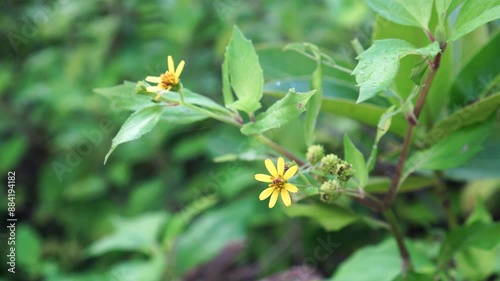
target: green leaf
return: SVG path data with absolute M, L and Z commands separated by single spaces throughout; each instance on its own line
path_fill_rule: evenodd
M 112 111 L 118 111 L 122 110 L 135 111 L 139 110 L 152 104 L 151 98 L 147 96 L 138 94 L 135 93 L 136 83 L 127 81 L 124 81 L 123 84 L 111 87 L 94 89 L 94 92 L 100 94 L 106 98 L 111 101 L 110 107 Z
M 481 125 L 467 127 L 457 131 L 435 145 L 428 149 L 416 152 L 409 158 L 405 166 L 405 170 L 404 175 L 407 175 L 416 170 L 422 169 L 427 170 L 444 170 L 460 166 L 464 164 L 482 149 L 482 144 L 487 138 L 495 122 L 489 122 Z
M 202 113 L 190 108 L 183 106 L 179 105 L 177 106 L 172 106 L 164 107 L 164 111 L 161 119 L 173 124 L 188 124 L 203 120 L 208 118 L 208 116 Z
M 468 61 L 464 62 L 463 66 L 455 77 L 452 77 L 453 84 L 450 90 L 450 104 L 453 109 L 457 107 L 463 107 L 466 102 L 476 101 L 477 99 L 484 98 L 485 91 L 491 86 L 493 93 L 498 91 L 498 86 L 495 89 L 495 85 L 499 85 L 498 78 L 500 71 L 500 56 L 498 56 L 498 47 L 500 44 L 500 30 L 492 34 L 488 42 L 473 55 Z
M 363 155 L 355 146 L 350 139 L 346 133 L 344 136 L 344 152 L 345 160 L 352 165 L 355 171 L 355 177 L 358 181 L 360 189 L 367 185 L 368 179 L 368 171 L 365 160 Z
M 435 183 L 434 179 L 430 178 L 415 176 L 409 176 L 401 185 L 398 190 L 398 192 L 410 192 L 427 188 Z M 366 192 L 373 193 L 386 193 L 390 186 L 390 179 L 386 177 L 370 177 L 368 182 L 364 189 Z
M 233 94 L 231 90 L 231 86 L 230 82 L 228 66 L 228 60 L 224 60 L 223 64 L 222 65 L 222 88 L 224 104 L 226 107 L 234 103 L 234 98 Z
M 291 217 L 306 217 L 316 221 L 327 231 L 336 231 L 341 229 L 357 221 L 359 218 L 355 213 L 338 205 L 326 205 L 322 204 L 320 205 L 316 204 L 312 205 L 300 204 L 293 204 L 284 210 L 287 215 Z
M 21 160 L 25 153 L 28 149 L 28 141 L 26 137 L 22 135 L 13 135 L 6 139 L 3 139 L 0 145 L 0 155 L 2 155 L 2 160 L 0 163 L 0 172 L 5 173 L 3 172 L 15 168 Z
M 452 73 L 456 68 L 456 59 L 452 56 L 455 51 L 455 44 L 449 44 L 445 52 L 442 53 L 441 61 L 439 70 L 436 74 L 434 81 L 427 97 L 427 101 L 418 121 L 424 124 L 431 124 L 441 116 L 443 109 L 449 101 L 449 95 L 451 94 L 449 90 L 453 81 L 452 77 Z M 379 16 L 375 20 L 373 40 L 377 40 L 394 38 L 398 38 L 409 42 L 415 46 L 424 46 L 428 44 L 429 40 L 425 34 L 415 27 L 407 26 L 403 26 L 389 21 Z M 413 91 L 414 84 L 410 78 L 410 74 L 415 65 L 422 61 L 422 57 L 418 56 L 408 56 L 400 61 L 399 69 L 395 79 L 390 89 L 406 100 Z M 430 27 L 436 24 L 431 20 Z M 394 102 L 393 105 L 399 105 Z
M 499 245 L 500 243 L 500 223 L 491 224 L 475 223 L 474 224 L 458 227 L 448 234 L 440 250 L 438 257 L 438 266 L 441 267 L 445 266 L 455 255 L 458 251 L 471 247 L 486 250 L 490 250 Z
M 36 270 L 39 265 L 42 252 L 42 241 L 39 236 L 37 232 L 30 226 L 26 224 L 17 225 L 16 234 L 16 252 L 17 262 L 25 268 L 30 270 Z M 7 249 L 11 247 L 9 246 Z M 7 254 L 10 252 L 6 252 Z
M 316 92 L 307 104 L 306 109 L 307 107 L 305 122 L 305 129 L 304 127 L 305 135 L 305 141 L 307 146 L 311 146 L 314 142 L 316 125 L 316 121 L 318 117 L 320 111 L 323 95 L 323 86 L 322 67 L 319 63 L 318 66 L 312 75 L 311 82 L 311 88 L 317 91 Z
M 356 104 L 355 100 L 358 93 L 355 88 L 340 81 L 329 78 L 323 78 L 323 97 L 321 105 L 321 112 L 325 112 L 350 118 L 376 128 L 381 117 L 387 109 L 381 105 L 376 105 L 371 102 L 379 99 L 377 97 L 365 103 Z M 285 81 L 279 81 L 280 85 L 278 86 L 271 82 L 265 85 L 266 94 L 281 98 L 285 96 L 286 92 L 290 87 L 295 87 L 303 91 L 310 89 L 306 79 L 297 79 Z M 399 136 L 404 136 L 407 126 L 407 120 L 400 114 L 393 117 L 391 126 L 388 131 Z
M 459 272 L 468 280 L 485 280 L 494 272 L 495 266 L 496 253 L 495 249 L 486 250 L 484 249 L 478 249 L 473 247 L 469 247 L 461 250 L 457 254 L 456 261 L 456 265 Z
M 500 91 L 486 98 L 480 100 L 469 105 L 454 112 L 446 118 L 437 123 L 427 135 L 424 142 L 429 145 L 436 143 L 449 136 L 454 132 L 464 127 L 485 121 L 494 113 L 495 113 L 500 106 Z
M 259 60 L 251 41 L 245 38 L 239 29 L 235 26 L 233 30 L 233 35 L 226 49 L 225 59 L 222 69 L 226 68 L 229 75 L 229 79 L 231 87 L 238 100 L 232 104 L 226 105 L 230 108 L 244 111 L 251 115 L 258 109 L 261 108 L 260 100 L 262 97 L 264 80 L 262 70 L 259 63 Z M 227 96 L 227 91 L 224 98 L 225 102 L 232 100 Z M 228 78 L 223 77 L 223 82 Z M 223 66 L 227 63 L 227 67 Z
M 441 18 L 443 15 L 446 16 L 447 12 L 448 9 L 452 1 L 453 0 L 435 0 L 435 3 L 436 11 L 439 17 Z
M 172 92 L 176 94 L 169 97 L 170 100 L 178 102 L 180 104 L 177 106 L 170 106 L 165 108 L 165 112 L 161 119 L 167 120 L 171 123 L 182 124 L 186 124 L 205 119 L 209 116 L 201 112 L 191 108 L 184 106 L 180 105 L 181 103 L 180 95 L 178 93 Z M 190 89 L 183 88 L 184 102 L 190 104 L 195 105 L 201 108 L 209 110 L 211 112 L 220 116 L 229 116 L 230 112 L 225 108 L 207 97 L 191 91 Z
M 155 127 L 157 123 L 160 119 L 164 112 L 166 107 L 161 104 L 156 104 L 151 106 L 143 108 L 131 114 L 127 120 L 124 123 L 117 134 L 113 139 L 111 148 L 105 157 L 104 164 L 110 155 L 114 150 L 120 144 L 140 138 L 143 135 L 151 131 Z
M 435 279 L 433 275 L 431 274 L 425 274 L 410 272 L 408 272 L 405 276 L 404 278 L 403 275 L 400 275 L 396 278 L 391 281 L 434 281 Z
M 496 179 L 500 178 L 500 173 L 498 173 L 498 167 L 500 167 L 500 146 L 498 145 L 500 142 L 500 124 L 498 121 L 492 133 L 488 138 L 483 145 L 484 149 L 467 162 L 464 166 L 450 170 L 445 171 L 446 178 L 462 181 L 485 179 Z
M 434 57 L 440 50 L 439 44 L 434 42 L 423 48 L 418 48 L 406 41 L 398 39 L 386 39 L 375 41 L 371 47 L 358 56 L 359 62 L 353 72 L 356 77 L 357 82 L 360 87 L 360 93 L 357 102 L 358 104 L 375 96 L 379 93 L 388 89 L 393 82 L 399 69 L 400 59 L 408 55 L 420 55 L 424 57 Z
M 254 201 L 238 201 L 228 206 L 206 213 L 195 221 L 180 237 L 176 246 L 176 270 L 178 275 L 181 275 L 191 268 L 199 264 L 207 261 L 215 256 L 227 245 L 234 242 L 240 241 L 245 239 L 245 229 L 246 219 L 243 214 L 251 214 Z
M 401 272 L 401 260 L 395 239 L 390 238 L 383 241 L 376 245 L 372 245 L 366 246 L 358 250 L 346 260 L 343 262 L 330 280 L 333 281 L 349 281 L 353 280 L 360 281 L 369 281 L 374 280 L 375 275 L 377 281 L 393 281 Z M 421 273 L 431 272 L 435 270 L 432 260 L 418 247 L 416 242 L 406 240 L 405 243 L 410 253 L 415 271 Z M 423 279 L 414 279 L 418 281 Z
M 152 258 L 144 260 L 137 259 L 133 260 L 124 261 L 116 265 L 113 265 L 111 272 L 110 270 L 110 275 L 107 279 L 99 278 L 89 279 L 89 281 L 99 280 L 120 281 L 130 280 L 139 281 L 159 281 L 165 279 L 165 274 L 167 266 L 167 260 L 162 254 L 154 252 L 156 253 Z
M 311 91 L 304 93 L 296 93 L 292 88 L 286 96 L 275 103 L 263 113 L 258 115 L 256 122 L 248 123 L 241 128 L 241 132 L 246 135 L 261 134 L 271 129 L 278 128 L 287 123 L 297 118 L 300 114 L 306 110 L 306 105 L 310 98 L 314 95 L 316 91 Z
M 113 251 L 134 251 L 141 252 L 152 255 L 154 247 L 158 244 L 157 239 L 158 236 L 162 227 L 168 218 L 168 214 L 164 212 L 160 212 L 158 213 L 149 213 L 130 219 L 114 218 L 113 223 L 115 230 L 113 233 L 98 240 L 91 245 L 87 250 L 88 254 L 91 256 L 98 256 Z
M 451 34 L 450 40 L 454 41 L 486 23 L 500 18 L 500 0 L 482 0 L 480 4 L 474 0 L 467 0 L 462 7 L 458 16 L 455 23 L 453 30 Z
M 451 0 L 451 2 L 448 8 L 447 13 L 448 15 L 452 13 L 457 7 L 465 1 L 466 0 Z
M 387 19 L 396 23 L 404 25 L 420 27 L 426 31 L 428 28 L 428 23 L 431 17 L 432 8 L 433 4 L 433 0 L 422 0 L 418 1 L 410 0 L 365 0 L 368 5 L 375 11 Z
M 488 211 L 485 205 L 484 201 L 479 195 L 477 198 L 477 202 L 473 212 L 471 213 L 467 219 L 466 224 L 466 225 L 470 225 L 474 223 L 483 223 L 487 224 L 493 222 L 492 216 L 491 215 Z

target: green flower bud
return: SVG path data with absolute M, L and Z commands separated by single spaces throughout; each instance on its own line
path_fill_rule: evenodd
M 337 168 L 335 172 L 337 176 L 337 180 L 338 179 L 345 182 L 349 180 L 353 175 L 354 177 L 354 169 L 353 169 L 351 164 L 350 164 L 345 161 L 340 161 L 342 162 L 337 165 Z
M 313 145 L 308 148 L 306 159 L 307 157 L 307 161 L 313 165 L 317 163 L 324 157 L 325 151 L 323 146 L 319 145 Z
M 331 175 L 335 174 L 336 170 L 337 170 L 337 166 L 340 162 L 341 161 L 336 154 L 328 154 L 321 159 L 321 163 L 320 168 L 323 173 L 327 174 L 331 174 Z
M 319 190 L 320 192 L 320 199 L 325 202 L 327 203 L 331 203 L 337 199 L 343 193 L 343 189 L 337 180 L 330 180 L 325 182 L 321 185 L 321 186 Z

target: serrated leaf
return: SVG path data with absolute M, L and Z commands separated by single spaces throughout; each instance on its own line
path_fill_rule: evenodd
M 227 72 L 229 76 L 229 81 L 232 89 L 238 100 L 231 104 L 225 104 L 230 108 L 247 112 L 250 115 L 261 107 L 260 100 L 262 98 L 264 81 L 263 76 L 263 72 L 260 66 L 258 57 L 250 40 L 246 39 L 239 29 L 235 26 L 233 30 L 233 35 L 226 49 L 225 60 L 223 66 L 223 72 L 227 62 Z M 225 102 L 231 101 L 226 92 L 224 98 Z M 227 79 L 227 77 L 223 77 L 223 81 Z
M 468 127 L 457 131 L 445 139 L 428 149 L 416 152 L 409 158 L 405 166 L 405 170 L 404 175 L 407 175 L 416 170 L 422 169 L 427 170 L 444 170 L 460 166 L 464 164 L 482 149 L 482 145 L 489 135 L 494 124 L 494 122 L 488 122 L 484 124 Z
M 151 131 L 156 125 L 162 116 L 164 112 L 166 107 L 161 104 L 156 104 L 151 106 L 143 108 L 131 114 L 129 117 L 124 123 L 117 134 L 113 139 L 111 148 L 107 154 L 105 158 L 104 163 L 106 163 L 108 158 L 118 145 L 127 142 L 140 138 L 143 135 Z
M 258 116 L 256 122 L 248 123 L 241 128 L 241 132 L 246 135 L 261 134 L 269 130 L 281 127 L 283 125 L 293 120 L 306 110 L 306 105 L 310 98 L 315 94 L 315 90 L 304 93 L 297 93 L 292 90 L 283 98 L 276 102 L 263 113 Z
M 439 53 L 440 49 L 438 42 L 434 42 L 423 48 L 418 48 L 406 41 L 398 39 L 385 39 L 375 41 L 371 47 L 358 56 L 359 62 L 353 72 L 356 77 L 356 81 L 360 87 L 360 93 L 357 102 L 358 104 L 375 96 L 379 93 L 388 89 L 393 82 L 399 69 L 400 59 L 408 55 L 420 55 L 424 57 L 434 57 Z
M 402 25 L 421 27 L 423 29 L 428 29 L 428 23 L 430 19 L 432 10 L 433 0 L 421 0 L 417 1 L 413 0 L 365 0 L 366 2 L 371 8 L 382 16 L 389 20 Z
M 346 133 L 344 136 L 344 148 L 345 160 L 352 165 L 355 171 L 355 177 L 358 181 L 360 189 L 361 188 L 367 185 L 368 179 L 368 172 L 363 154 L 357 149 L 350 139 Z
M 489 22 L 500 18 L 500 0 L 483 0 L 479 3 L 474 0 L 468 0 L 463 5 L 457 18 L 452 32 L 450 38 L 450 40 L 454 41 L 472 31 L 480 26 Z

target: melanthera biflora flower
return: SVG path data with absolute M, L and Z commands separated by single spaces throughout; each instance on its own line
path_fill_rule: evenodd
M 145 80 L 152 83 L 157 83 L 157 86 L 150 86 L 145 89 L 150 92 L 158 93 L 154 100 L 157 101 L 163 93 L 165 93 L 171 90 L 176 88 L 179 83 L 179 78 L 181 74 L 185 64 L 186 63 L 182 60 L 176 68 L 175 67 L 173 59 L 171 56 L 168 56 L 168 70 L 164 73 L 159 76 L 147 76 Z
M 277 162 L 277 168 L 270 159 L 265 160 L 265 165 L 270 174 L 271 175 L 261 174 L 256 174 L 255 179 L 259 181 L 269 183 L 269 187 L 260 193 L 259 198 L 260 200 L 264 200 L 271 196 L 269 203 L 269 208 L 273 208 L 277 201 L 278 196 L 281 194 L 282 200 L 286 207 L 291 205 L 291 198 L 289 192 L 295 193 L 299 189 L 294 185 L 287 182 L 298 170 L 298 166 L 291 166 L 285 172 L 285 164 L 284 159 L 280 157 Z

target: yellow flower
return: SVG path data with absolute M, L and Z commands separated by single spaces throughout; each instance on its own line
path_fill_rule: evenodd
M 297 187 L 287 182 L 287 180 L 294 176 L 298 169 L 298 166 L 293 166 L 285 171 L 285 166 L 284 159 L 280 157 L 277 162 L 277 169 L 270 159 L 265 160 L 265 165 L 267 169 L 271 175 L 261 174 L 256 174 L 254 178 L 258 181 L 269 183 L 269 187 L 260 193 L 259 198 L 260 200 L 264 200 L 270 196 L 271 196 L 269 203 L 269 208 L 273 208 L 275 205 L 280 192 L 283 203 L 287 206 L 291 206 L 291 200 L 289 192 L 294 193 L 298 191 Z
M 153 99 L 156 101 L 159 99 L 163 91 L 167 92 L 179 84 L 179 78 L 181 74 L 185 64 L 186 63 L 182 60 L 178 66 L 175 70 L 174 62 L 171 56 L 168 56 L 168 70 L 164 73 L 159 76 L 147 76 L 145 80 L 152 83 L 157 83 L 157 86 L 150 86 L 145 89 L 149 92 L 155 92 L 162 91 Z

